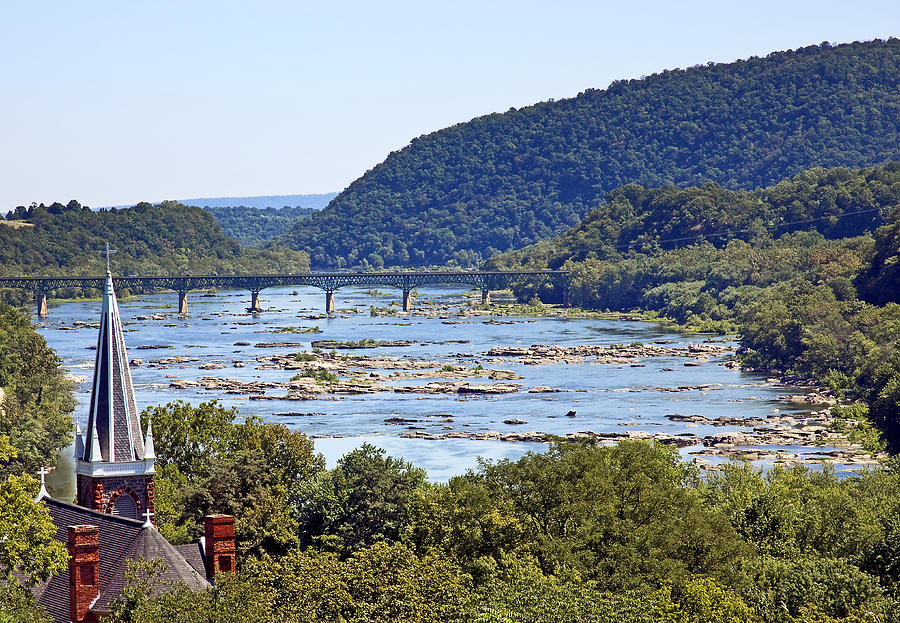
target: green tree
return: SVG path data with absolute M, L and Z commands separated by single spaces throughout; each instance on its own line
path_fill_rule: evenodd
M 23 579 L 26 584 L 36 584 L 65 569 L 68 559 L 65 547 L 54 538 L 56 530 L 49 513 L 44 505 L 34 500 L 38 492 L 38 485 L 33 477 L 23 474 L 6 476 L 0 485 L 0 572 L 6 582 L 17 582 L 15 574 Z M 17 452 L 5 435 L 0 435 L 0 464 L 5 464 L 14 459 Z
M 297 499 L 297 510 L 301 527 L 301 537 L 304 544 L 313 544 L 346 554 L 352 551 L 381 541 L 396 542 L 410 522 L 415 493 L 425 482 L 425 471 L 412 466 L 404 460 L 386 456 L 384 451 L 369 444 L 364 444 L 341 458 L 335 468 L 324 473 L 307 484 Z
M 266 423 L 254 417 L 235 425 L 236 411 L 211 402 L 194 407 L 181 401 L 145 410 L 142 414 L 143 421 L 152 420 L 159 467 L 156 480 L 157 519 L 161 532 L 175 542 L 188 542 L 201 536 L 203 516 L 212 513 L 227 513 L 235 516 L 237 542 L 240 554 L 283 553 L 297 543 L 299 528 L 293 507 L 303 486 L 324 468 L 324 460 L 314 450 L 311 439 L 280 424 Z
M 586 621 L 633 623 L 679 623 L 678 609 L 671 597 L 671 591 L 666 589 L 606 592 L 599 589 L 596 584 L 570 572 L 556 575 L 544 574 L 533 559 L 508 557 L 503 559 L 493 570 L 492 576 L 478 588 L 472 603 L 471 614 L 473 620 L 486 623 L 517 623 L 529 621 L 539 621 L 549 623 L 579 623 Z
M 68 446 L 72 439 L 73 427 L 71 414 L 75 405 L 72 393 L 72 383 L 63 376 L 56 353 L 50 348 L 25 315 L 0 302 L 0 434 L 8 437 L 16 451 L 15 455 L 0 462 L 0 475 L 22 472 L 33 473 L 40 468 L 55 464 L 61 448 Z
M 510 499 L 529 527 L 537 558 L 546 573 L 569 567 L 607 588 L 625 589 L 677 580 L 695 572 L 728 578 L 734 563 L 747 551 L 723 515 L 706 507 L 696 487 L 698 475 L 671 447 L 639 441 L 622 441 L 611 447 L 566 443 L 555 444 L 547 453 L 529 454 L 516 462 L 504 461 L 484 468 L 482 478 L 495 495 Z
M 68 562 L 68 556 L 65 546 L 54 538 L 56 530 L 48 511 L 43 504 L 33 501 L 39 489 L 35 479 L 25 474 L 0 477 L 0 623 L 37 623 L 47 620 L 30 593 L 21 585 L 35 585 L 64 570 Z M 15 458 L 16 451 L 5 435 L 0 435 L 0 465 L 7 464 Z

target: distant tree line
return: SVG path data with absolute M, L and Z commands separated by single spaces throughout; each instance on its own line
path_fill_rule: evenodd
M 293 207 L 287 205 L 281 208 L 268 207 L 264 208 L 256 208 L 243 206 L 225 207 L 213 207 L 205 206 L 203 209 L 213 214 L 227 236 L 235 239 L 243 245 L 252 246 L 259 246 L 287 232 L 298 220 L 309 217 L 317 211 L 313 208 Z

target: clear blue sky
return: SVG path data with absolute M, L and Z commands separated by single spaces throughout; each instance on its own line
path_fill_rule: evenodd
M 412 138 L 473 117 L 554 98 L 572 97 L 586 88 L 604 88 L 613 80 L 714 61 L 727 61 L 827 41 L 838 43 L 900 35 L 900 4 L 897 0 L 857 1 L 640 1 L 624 2 L 508 1 L 230 2 L 122 2 L 34 2 L 7 2 L 0 19 L 2 149 L 0 153 L 0 212 L 18 204 L 75 199 L 94 207 L 174 198 L 327 192 L 341 189 Z

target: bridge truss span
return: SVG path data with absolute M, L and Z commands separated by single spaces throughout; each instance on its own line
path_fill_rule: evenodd
M 334 292 L 344 287 L 383 286 L 397 288 L 403 292 L 403 311 L 411 311 L 411 293 L 414 289 L 429 285 L 465 285 L 482 292 L 482 303 L 489 303 L 489 291 L 509 288 L 518 281 L 539 281 L 561 290 L 564 303 L 568 305 L 569 275 L 567 271 L 462 271 L 334 273 L 229 275 L 131 276 L 113 278 L 117 290 L 167 289 L 177 292 L 179 313 L 187 314 L 187 293 L 194 290 L 225 289 L 243 289 L 251 291 L 251 311 L 261 311 L 259 293 L 264 289 L 277 286 L 307 286 L 322 289 L 326 294 L 326 312 L 334 312 Z M 12 288 L 25 290 L 33 294 L 41 317 L 47 316 L 47 299 L 53 291 L 65 288 L 90 289 L 103 289 L 105 277 L 0 277 L 0 288 Z

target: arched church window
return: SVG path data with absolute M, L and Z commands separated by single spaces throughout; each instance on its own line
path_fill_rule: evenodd
M 116 498 L 112 512 L 112 514 L 133 519 L 137 519 L 137 507 L 133 498 L 125 492 Z

